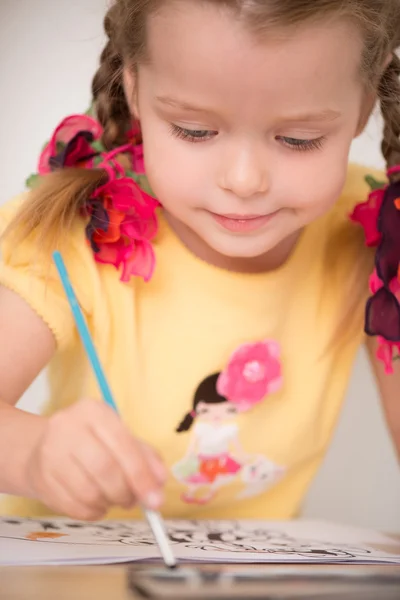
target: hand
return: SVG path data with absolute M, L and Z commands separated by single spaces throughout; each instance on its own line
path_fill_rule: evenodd
M 83 400 L 47 419 L 47 423 L 29 459 L 27 467 L 27 477 L 30 495 L 36 497 L 54 511 L 79 520 L 96 520 L 102 518 L 111 506 L 130 508 L 138 502 L 151 509 L 158 509 L 163 501 L 162 488 L 167 476 L 166 470 L 155 451 L 132 435 L 115 412 L 104 403 L 92 400 Z

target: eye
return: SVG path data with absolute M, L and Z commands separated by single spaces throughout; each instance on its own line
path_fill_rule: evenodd
M 277 141 L 281 141 L 284 145 L 295 151 L 306 151 L 317 150 L 322 148 L 326 138 L 323 136 L 319 138 L 308 140 L 289 137 L 283 136 L 277 136 L 276 139 Z
M 190 142 L 195 143 L 206 141 L 215 137 L 218 133 L 217 131 L 207 130 L 195 130 L 191 129 L 183 128 L 175 124 L 171 124 L 171 133 L 176 137 Z

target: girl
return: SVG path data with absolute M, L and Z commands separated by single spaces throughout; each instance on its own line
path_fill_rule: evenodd
M 240 442 L 237 415 L 249 409 L 258 399 L 255 395 L 258 386 L 260 399 L 273 389 L 278 390 L 282 381 L 278 345 L 272 341 L 244 346 L 233 355 L 225 370 L 205 378 L 198 387 L 194 397 L 193 408 L 185 417 L 176 430 L 179 433 L 188 431 L 193 427 L 194 431 L 184 458 L 171 469 L 175 477 L 188 488 L 181 496 L 186 503 L 207 504 L 221 488 L 234 482 L 238 474 L 242 475 L 243 482 L 248 484 L 246 489 L 241 491 L 239 498 L 263 491 L 282 474 L 283 470 L 263 456 L 254 456 L 246 454 Z M 236 370 L 236 376 L 232 379 L 232 370 Z M 197 493 L 205 488 L 205 492 Z
M 109 39 L 93 84 L 93 112 L 67 118 L 56 130 L 39 159 L 38 177 L 30 179 L 33 189 L 1 210 L 2 250 L 0 306 L 0 491 L 7 493 L 0 512 L 34 516 L 54 512 L 80 519 L 136 515 L 135 502 L 163 509 L 166 516 L 289 518 L 295 516 L 325 453 L 337 420 L 355 355 L 367 332 L 367 342 L 395 445 L 400 452 L 399 366 L 400 330 L 399 236 L 400 226 L 400 62 L 395 53 L 400 43 L 400 0 L 316 0 L 307 3 L 296 0 L 116 0 L 104 21 Z M 53 248 L 60 247 L 118 403 L 121 419 L 102 403 L 51 260 Z M 206 482 L 222 482 L 222 471 L 250 480 L 255 466 L 247 457 L 259 457 L 279 467 L 282 476 L 271 486 L 258 485 L 256 493 L 238 495 L 232 485 L 207 490 L 200 507 L 191 503 L 199 490 L 186 490 L 200 472 L 196 465 L 185 475 L 178 468 L 190 442 L 190 419 L 196 419 L 197 449 L 190 454 L 201 461 Z M 347 166 L 350 141 L 362 131 L 378 98 L 385 123 L 383 150 L 389 169 L 387 179 L 368 177 L 371 195 L 362 168 Z M 51 395 L 43 416 L 28 415 L 14 406 L 26 388 L 49 362 Z M 206 385 L 193 409 L 190 400 L 207 373 L 221 373 L 212 390 Z M 210 462 L 207 452 L 220 434 L 228 435 L 214 453 L 224 464 Z M 175 425 L 194 410 L 178 430 Z M 224 402 L 213 402 L 217 392 Z

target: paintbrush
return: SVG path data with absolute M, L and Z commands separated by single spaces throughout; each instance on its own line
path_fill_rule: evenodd
M 90 333 L 73 288 L 63 259 L 59 251 L 53 252 L 53 258 L 65 292 L 68 301 L 81 339 L 94 372 L 104 400 L 118 415 L 119 411 L 115 402 L 92 340 Z M 175 568 L 177 563 L 171 548 L 162 517 L 158 512 L 148 509 L 143 509 L 156 541 L 165 564 L 169 568 Z

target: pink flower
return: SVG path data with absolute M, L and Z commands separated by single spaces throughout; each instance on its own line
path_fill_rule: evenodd
M 376 355 L 379 360 L 384 363 L 385 369 L 385 374 L 390 375 L 394 373 L 393 363 L 395 351 L 395 349 L 400 356 L 400 342 L 392 342 L 385 339 L 381 337 L 378 337 L 378 347 Z
M 379 277 L 377 273 L 376 268 L 370 277 L 369 282 L 370 289 L 373 294 L 376 294 L 383 286 L 383 282 Z M 391 292 L 400 300 L 400 281 L 396 276 L 390 283 L 389 287 Z
M 133 171 L 140 175 L 145 174 L 144 155 L 143 148 L 142 135 L 140 127 L 140 124 L 136 121 L 127 135 L 128 140 L 131 145 L 132 149 L 132 153 Z
M 141 174 L 145 174 L 144 157 L 143 151 L 143 147 L 144 146 L 140 145 L 138 146 L 134 146 L 133 149 L 133 168 L 134 172 L 140 175 Z
M 388 340 L 381 336 L 377 336 L 378 348 L 376 354 L 377 358 L 384 364 L 385 369 L 385 373 L 389 375 L 394 373 L 393 364 L 393 360 L 396 348 L 400 354 L 400 342 L 395 342 Z M 370 289 L 373 294 L 375 294 L 383 287 L 383 283 L 379 277 L 375 269 L 369 280 Z M 398 278 L 394 278 L 389 285 L 391 291 L 397 298 L 400 303 L 400 282 Z
M 96 262 L 104 264 L 111 264 L 119 270 L 122 266 L 120 278 L 122 282 L 129 282 L 131 277 L 138 276 L 142 277 L 145 282 L 149 281 L 153 275 L 156 261 L 154 251 L 151 243 L 146 240 L 131 240 L 127 245 L 122 238 L 109 244 L 100 244 L 99 251 L 94 254 Z
M 225 370 L 221 372 L 217 384 L 218 393 L 237 405 L 238 410 L 242 412 L 248 410 L 261 401 L 269 394 L 278 391 L 281 387 L 283 382 L 280 358 L 280 348 L 277 342 L 268 340 L 252 344 L 244 344 L 234 352 Z
M 385 194 L 386 187 L 371 191 L 367 201 L 356 205 L 350 217 L 352 221 L 360 224 L 364 229 L 367 246 L 372 247 L 377 246 L 381 240 L 381 234 L 378 230 L 378 220 Z
M 89 141 L 99 140 L 102 136 L 103 130 L 100 124 L 92 118 L 86 115 L 72 115 L 63 120 L 54 132 L 50 141 L 40 155 L 38 167 L 38 172 L 41 176 L 52 171 L 51 161 L 56 161 L 58 156 L 75 140 L 76 140 L 71 149 L 71 153 L 68 153 L 64 158 L 62 166 L 72 166 L 76 164 L 79 159 L 84 159 L 91 149 Z M 79 136 L 79 134 L 85 134 L 86 136 Z M 73 157 L 74 162 L 72 161 L 71 154 Z

